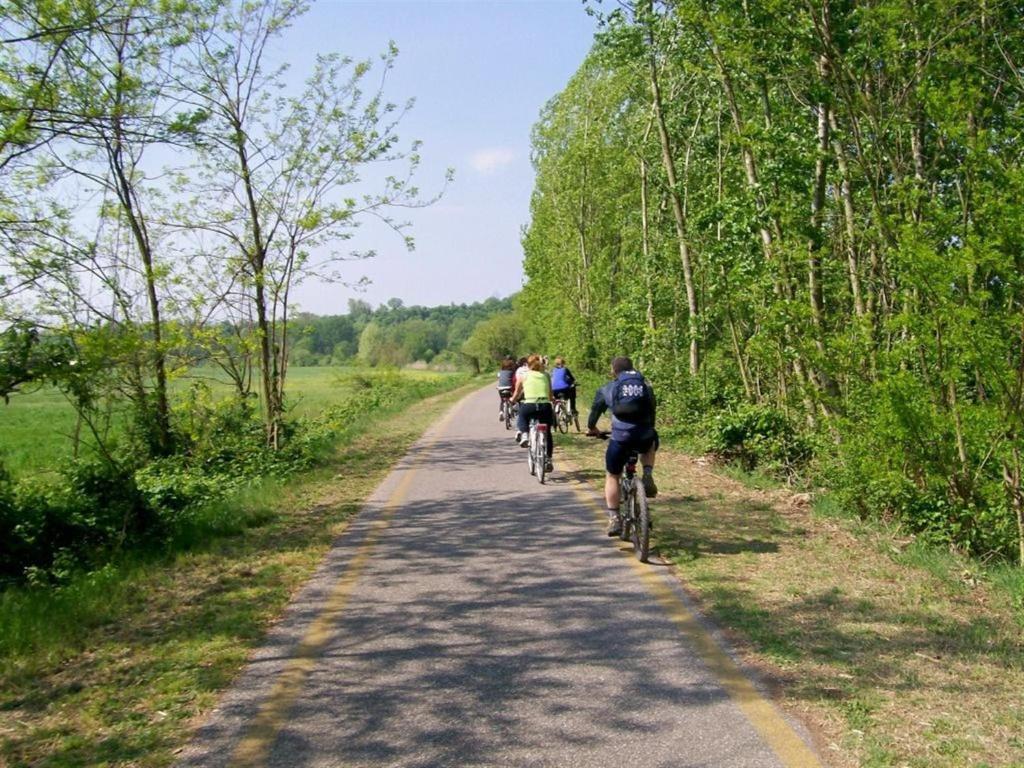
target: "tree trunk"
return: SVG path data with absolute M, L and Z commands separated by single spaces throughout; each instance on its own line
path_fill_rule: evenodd
M 748 401 L 755 402 L 754 389 L 751 379 L 732 305 L 731 292 L 728 285 L 728 275 L 724 263 L 721 268 L 725 309 L 734 354 Z M 716 115 L 716 196 L 718 204 L 722 205 L 724 198 L 724 163 L 721 102 L 720 98 Z M 722 221 L 717 221 L 716 226 L 716 240 L 720 242 L 723 238 Z
M 644 266 L 646 301 L 646 327 L 645 342 L 652 337 L 656 330 L 657 326 L 654 310 L 654 295 L 653 266 L 651 262 L 649 221 L 648 176 L 646 159 L 641 153 L 640 162 L 641 224 L 641 243 Z
M 830 136 L 830 106 L 824 101 L 817 105 L 817 154 L 811 200 L 810 225 L 811 234 L 808 244 L 808 290 L 815 345 L 822 364 L 828 359 L 825 341 L 825 316 L 821 253 L 825 236 L 822 230 L 822 219 L 825 202 Z M 819 387 L 831 396 L 836 397 L 838 393 L 834 382 L 828 372 L 819 365 L 815 371 Z M 828 78 L 828 65 L 823 56 L 819 62 L 819 72 L 823 78 Z
M 648 44 L 650 48 L 648 55 L 649 73 L 652 102 L 662 153 L 662 159 L 668 182 L 670 198 L 683 273 L 689 315 L 688 320 L 689 346 L 689 368 L 691 376 L 697 376 L 700 366 L 699 327 L 699 309 L 687 232 L 685 213 L 679 191 L 674 158 L 672 151 L 670 138 L 665 121 L 655 55 L 653 29 L 648 26 Z M 649 18 L 648 24 L 654 24 Z
M 245 254 L 254 284 L 254 302 L 260 345 L 261 381 L 264 400 L 264 413 L 267 445 L 275 449 L 279 447 L 280 425 L 282 414 L 281 404 L 276 394 L 276 357 L 274 353 L 275 333 L 268 310 L 265 273 L 268 244 L 264 242 L 262 220 L 254 191 L 246 144 L 246 138 L 240 119 L 234 115 L 233 120 L 235 149 L 239 162 L 239 167 L 247 202 L 252 230 L 252 243 Z
M 125 135 L 121 116 L 123 109 L 125 77 L 124 47 L 118 49 L 117 69 L 115 75 L 115 104 L 111 126 L 112 135 L 106 146 L 109 166 L 113 175 L 119 201 L 142 263 L 152 337 L 152 342 L 149 357 L 154 379 L 155 406 L 153 410 L 156 443 L 153 447 L 159 455 L 167 455 L 173 450 L 167 388 L 166 355 L 163 346 L 162 319 L 157 289 L 152 246 L 129 167 L 131 159 L 126 157 Z M 122 47 L 127 44 L 130 16 L 126 16 L 119 43 Z M 138 405 L 147 412 L 151 407 L 143 400 Z
M 1004 462 L 1003 467 L 1004 486 L 1010 499 L 1010 503 L 1015 515 L 1018 532 L 1018 565 L 1024 569 L 1024 489 L 1022 489 L 1022 464 L 1020 446 L 1015 444 L 1011 451 L 1012 460 Z
M 748 143 L 744 139 L 744 121 L 739 109 L 731 75 L 716 39 L 708 31 L 708 42 L 719 73 L 723 90 L 736 132 L 741 141 L 741 153 L 748 186 L 752 191 L 759 211 L 767 210 L 767 205 L 760 187 L 755 157 Z M 774 284 L 775 292 L 779 297 L 790 301 L 794 298 L 787 265 L 784 258 L 776 258 L 774 241 L 776 236 L 781 236 L 781 225 L 776 216 L 771 216 L 770 227 L 761 225 L 759 229 L 765 261 L 778 264 L 779 277 Z M 799 354 L 792 361 L 793 372 L 801 386 L 806 416 L 812 427 L 817 423 L 815 406 L 808 393 L 809 379 Z M 792 331 L 788 324 L 784 328 L 786 342 L 792 338 Z M 783 370 L 780 375 L 786 375 Z
M 837 131 L 835 112 L 830 112 L 830 124 L 832 136 L 832 147 L 841 178 L 839 191 L 843 206 L 843 214 L 846 233 L 847 267 L 854 312 L 858 318 L 864 318 L 866 311 L 860 279 L 855 210 L 853 203 L 851 176 L 846 152 L 841 140 L 836 137 Z

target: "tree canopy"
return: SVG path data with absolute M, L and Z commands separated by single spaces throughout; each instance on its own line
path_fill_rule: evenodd
M 865 513 L 894 515 L 920 533 L 980 553 L 1024 554 L 1021 447 L 1024 436 L 1024 185 L 1021 3 L 881 0 L 747 3 L 743 0 L 591 3 L 603 26 L 596 44 L 569 83 L 543 110 L 532 139 L 537 178 L 524 245 L 527 277 L 522 300 L 548 342 L 597 367 L 614 353 L 630 352 L 661 386 L 678 430 L 699 423 L 706 435 L 747 434 L 779 424 L 816 446 L 809 468 Z

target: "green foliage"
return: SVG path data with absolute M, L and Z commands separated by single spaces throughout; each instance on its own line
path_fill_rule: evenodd
M 735 411 L 723 411 L 714 416 L 707 427 L 709 451 L 722 460 L 738 464 L 748 471 L 760 469 L 787 477 L 795 476 L 805 468 L 811 456 L 811 446 L 806 436 L 801 434 L 786 415 L 774 408 L 763 406 L 745 406 Z
M 435 376 L 418 378 L 396 373 L 352 374 L 335 381 L 336 391 L 344 393 L 319 413 L 298 416 L 285 422 L 282 445 L 277 450 L 267 447 L 261 421 L 251 399 L 217 397 L 207 384 L 195 383 L 175 408 L 173 423 L 178 453 L 148 460 L 127 442 L 110 454 L 69 462 L 56 481 L 44 483 L 28 479 L 15 483 L 0 464 L 0 579 L 59 582 L 80 568 L 101 565 L 117 551 L 175 541 L 215 519 L 218 529 L 229 530 L 239 521 L 221 520 L 213 513 L 226 498 L 272 478 L 286 478 L 321 462 L 341 437 L 365 426 L 366 422 L 451 386 L 452 377 Z
M 37 327 L 23 320 L 12 324 L 0 334 L 0 398 L 9 404 L 11 395 L 26 385 L 36 385 L 55 382 L 60 379 L 74 359 L 74 352 L 65 338 L 41 333 Z
M 6 545 L 0 552 L 0 578 L 23 576 L 32 581 L 59 580 L 95 557 L 104 558 L 103 553 L 152 533 L 157 523 L 157 513 L 137 487 L 131 466 L 108 461 L 82 460 L 71 464 L 61 475 L 60 482 L 43 485 L 26 482 L 0 491 L 5 500 L 0 503 L 0 532 Z
M 542 113 L 532 135 L 536 180 L 524 242 L 526 282 L 520 300 L 547 348 L 557 348 L 598 371 L 613 354 L 629 353 L 656 385 L 664 434 L 702 440 L 724 458 L 786 474 L 810 473 L 871 515 L 888 516 L 923 537 L 981 555 L 1024 559 L 1024 496 L 1020 445 L 1024 444 L 1024 158 L 1024 91 L 1019 71 L 1024 45 L 1018 9 L 939 0 L 915 5 L 896 0 L 840 5 L 726 2 L 591 4 L 603 27 L 589 56 Z
M 397 298 L 375 310 L 367 305 L 353 302 L 347 315 L 330 316 L 300 315 L 291 322 L 292 343 L 289 359 L 292 366 L 340 365 L 356 361 L 369 366 L 403 366 L 418 362 L 453 367 L 465 367 L 465 361 L 458 357 L 460 349 L 475 327 L 493 316 L 511 310 L 511 300 L 490 299 L 480 303 L 432 307 L 404 306 Z M 436 358 L 447 352 L 441 360 Z
M 498 314 L 485 321 L 478 323 L 470 336 L 462 345 L 461 352 L 472 360 L 477 370 L 489 369 L 506 356 L 518 357 L 524 351 L 528 333 L 525 323 L 514 313 Z

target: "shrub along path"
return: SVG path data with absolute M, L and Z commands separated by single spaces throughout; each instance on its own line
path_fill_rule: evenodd
M 996 588 L 989 574 L 977 565 L 925 547 L 891 532 L 809 507 L 807 495 L 746 484 L 703 462 L 666 447 L 659 454 L 658 482 L 660 494 L 654 506 L 656 550 L 674 565 L 682 582 L 701 608 L 725 629 L 744 657 L 773 681 L 779 702 L 817 727 L 826 761 L 838 766 L 906 766 L 915 768 L 1024 767 L 1024 573 L 1007 568 L 1002 573 L 1016 588 Z M 581 436 L 560 443 L 580 476 L 598 484 L 603 476 L 600 447 Z

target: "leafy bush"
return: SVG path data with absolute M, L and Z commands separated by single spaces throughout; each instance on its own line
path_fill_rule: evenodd
M 338 383 L 348 394 L 315 418 L 294 418 L 283 424 L 281 447 L 275 451 L 266 445 L 264 428 L 250 400 L 215 399 L 207 385 L 195 384 L 175 408 L 173 421 L 175 454 L 142 462 L 147 454 L 130 441 L 102 458 L 80 459 L 68 465 L 56 483 L 40 484 L 25 481 L 16 485 L 0 463 L 0 578 L 57 581 L 84 565 L 99 565 L 116 549 L 182 540 L 182 535 L 216 513 L 218 530 L 227 531 L 238 528 L 225 519 L 226 499 L 260 483 L 263 478 L 284 478 L 321 462 L 338 440 L 388 411 L 447 388 L 451 380 L 435 376 L 416 378 L 386 372 L 350 375 Z
M 765 406 L 745 406 L 736 410 L 720 412 L 712 418 L 707 426 L 708 446 L 710 452 L 723 461 L 737 464 L 749 471 L 758 468 L 791 478 L 806 466 L 812 455 L 811 442 L 797 430 L 787 416 L 776 409 Z
M 979 404 L 963 408 L 960 425 L 968 466 L 978 468 L 965 475 L 957 448 L 954 417 L 931 397 L 924 383 L 905 373 L 859 390 L 849 400 L 849 413 L 834 425 L 843 438 L 820 455 L 816 474 L 822 483 L 834 489 L 843 505 L 865 517 L 879 516 L 897 523 L 930 543 L 948 546 L 980 556 L 1012 556 L 1016 546 L 1016 527 L 999 471 L 1000 461 L 988 455 L 990 436 L 1000 433 L 994 414 Z
M 995 554 L 1011 555 L 1015 546 L 1017 534 L 1013 514 L 1002 499 L 998 487 L 992 487 L 990 499 L 968 504 L 952 496 L 936 477 L 932 483 L 923 479 L 916 484 L 897 472 L 883 470 L 884 457 L 878 456 L 873 466 L 860 464 L 859 478 L 852 478 L 849 472 L 836 474 L 832 479 L 837 501 L 845 508 L 857 511 L 863 517 L 880 517 L 895 523 L 929 544 L 947 547 L 979 556 L 989 557 Z
M 57 483 L 45 486 L 27 482 L 12 487 L 9 482 L 0 483 L 0 533 L 5 545 L 0 551 L 0 572 L 5 576 L 25 576 L 35 580 L 59 578 L 105 551 L 140 539 L 154 532 L 160 526 L 157 511 L 139 490 L 130 467 L 110 460 L 84 459 L 73 463 L 64 471 Z

